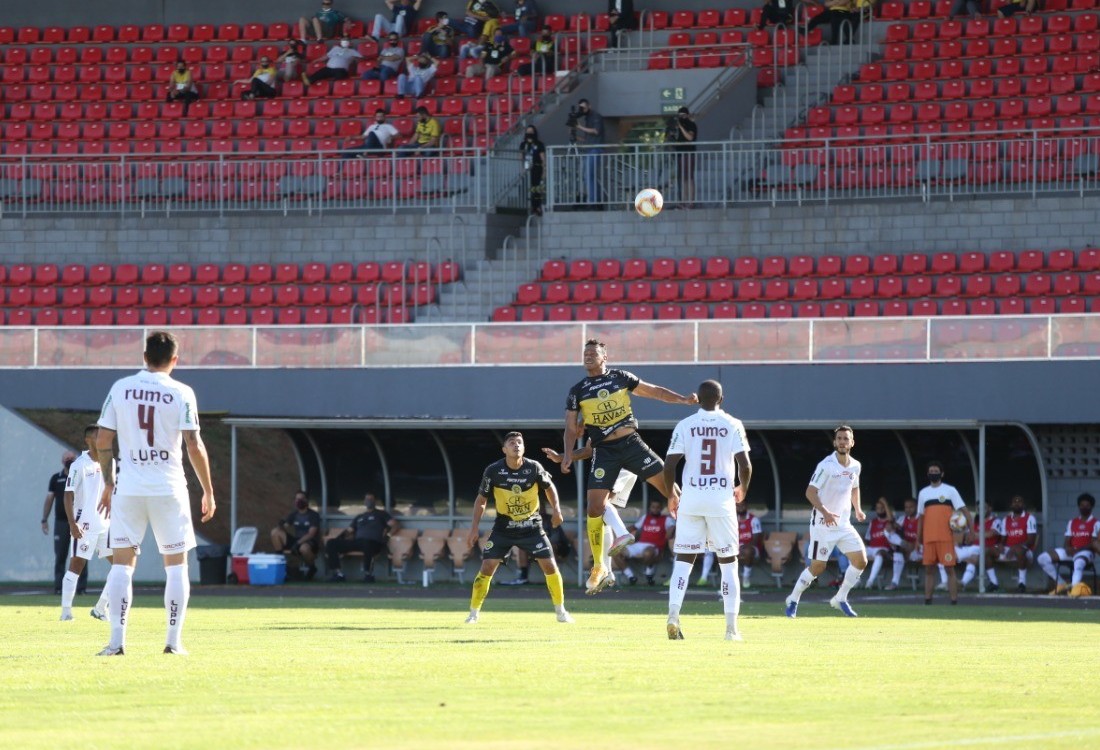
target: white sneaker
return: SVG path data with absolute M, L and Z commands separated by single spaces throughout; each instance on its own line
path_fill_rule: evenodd
M 107 647 L 106 647 L 97 654 L 97 656 L 119 656 L 124 655 L 124 647 L 119 647 L 115 648 L 108 645 Z
M 573 617 L 566 610 L 562 609 L 556 612 L 556 616 L 557 622 L 561 623 L 572 624 L 575 622 Z
M 748 589 L 752 588 L 751 583 L 752 582 L 747 579 L 743 579 L 742 582 L 741 587 L 744 589 Z
M 63 611 L 60 616 L 60 621 L 72 621 L 73 617 L 70 611 Z
M 945 591 L 948 589 L 948 585 L 945 583 L 940 583 L 935 586 L 935 590 L 938 591 Z
M 727 629 L 725 635 L 725 640 L 730 641 L 743 641 L 742 636 L 736 631 L 731 629 Z
M 464 624 L 474 624 L 478 623 L 479 617 L 479 611 L 475 610 L 472 610 L 466 619 Z

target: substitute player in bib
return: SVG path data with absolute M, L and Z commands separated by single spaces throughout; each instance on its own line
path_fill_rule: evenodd
M 851 524 L 850 517 L 853 510 L 857 521 L 863 522 L 866 517 L 860 506 L 860 462 L 849 455 L 854 443 L 854 433 L 851 427 L 842 424 L 833 430 L 834 452 L 819 463 L 806 490 L 806 498 L 813 507 L 810 523 L 809 566 L 799 577 L 791 594 L 786 600 L 785 612 L 788 617 L 795 618 L 801 595 L 825 569 L 834 547 L 844 554 L 850 563 L 837 593 L 828 603 L 850 618 L 858 616 L 847 601 L 847 595 L 858 583 L 867 562 L 865 547 L 859 534 Z
M 1025 593 L 1027 589 L 1026 585 L 1028 568 L 1034 561 L 1034 551 L 1037 538 L 1037 522 L 1034 516 L 1027 511 L 1023 497 L 1016 494 L 1010 501 L 1010 512 L 1002 521 L 1003 543 L 998 555 L 998 562 L 1015 563 L 1018 577 L 1017 589 L 1018 593 Z
M 931 604 L 934 586 L 933 572 L 938 564 L 947 570 L 949 598 L 952 604 L 957 604 L 958 581 L 955 569 L 957 558 L 954 538 L 950 526 L 950 518 L 957 509 L 965 515 L 968 529 L 975 521 L 956 488 L 943 482 L 944 470 L 940 461 L 930 461 L 927 467 L 927 478 L 930 484 L 918 493 L 918 543 L 922 545 L 923 551 L 922 561 L 925 568 L 925 604 Z
M 1002 537 L 1002 521 L 987 509 L 986 517 L 981 522 L 985 527 L 985 549 L 980 545 L 979 520 L 975 522 L 963 535 L 963 544 L 959 544 L 956 534 L 956 552 L 958 563 L 966 566 L 959 582 L 964 591 L 977 575 L 983 553 L 986 559 L 986 574 L 990 583 L 987 592 L 996 592 L 999 588 L 999 582 L 994 564 Z
M 178 362 L 178 341 L 168 332 L 153 332 L 146 338 L 144 356 L 146 369 L 114 383 L 100 414 L 97 448 L 105 485 L 100 505 L 111 517 L 111 545 L 115 557 L 106 584 L 110 607 L 111 639 L 101 656 L 123 655 L 132 595 L 134 566 L 147 528 L 150 524 L 165 564 L 166 580 L 164 600 L 167 623 L 166 654 L 186 654 L 181 641 L 190 588 L 186 562 L 188 551 L 196 546 L 186 479 L 182 462 L 182 443 L 186 443 L 189 459 L 202 487 L 202 522 L 210 521 L 216 510 L 207 451 L 200 437 L 197 404 L 192 388 L 170 377 Z M 116 488 L 113 441 L 117 433 L 119 448 L 119 474 Z
M 624 467 L 647 481 L 667 498 L 671 494 L 663 479 L 661 459 L 642 441 L 631 403 L 632 394 L 669 403 L 688 405 L 698 403 L 697 395 L 683 396 L 666 388 L 646 383 L 630 372 L 607 368 L 607 346 L 592 338 L 586 342 L 582 359 L 588 376 L 571 388 L 567 397 L 562 472 L 567 474 L 573 462 L 581 422 L 592 441 L 594 453 L 590 470 L 587 495 L 587 533 L 595 561 L 586 588 L 586 594 L 597 594 L 613 581 L 610 569 L 604 565 L 604 515 L 610 490 Z M 617 551 L 634 540 L 628 535 L 614 540 L 611 551 Z
M 524 457 L 525 445 L 521 432 L 508 432 L 501 449 L 506 457 L 493 463 L 485 469 L 474 506 L 472 526 L 467 539 L 471 547 L 478 542 L 479 524 L 491 496 L 497 513 L 492 531 L 483 549 L 483 563 L 473 583 L 469 616 L 465 622 L 470 625 L 478 622 L 480 610 L 489 590 L 492 578 L 503 559 L 513 547 L 518 547 L 537 561 L 543 572 L 558 622 L 572 623 L 573 619 L 564 607 L 564 590 L 563 581 L 555 560 L 552 546 L 543 528 L 539 513 L 540 493 L 544 493 L 551 510 L 551 523 L 555 528 L 561 525 L 562 519 L 558 496 L 550 476 L 539 462 Z
M 721 592 L 726 622 L 725 640 L 742 641 L 737 622 L 740 605 L 740 588 L 737 567 L 739 537 L 735 504 L 744 501 L 752 475 L 748 442 L 742 422 L 719 408 L 723 400 L 722 387 L 716 380 L 703 381 L 698 390 L 700 411 L 678 423 L 673 432 L 663 471 L 665 485 L 673 488 L 669 497 L 669 511 L 678 522 L 674 548 L 676 557 L 670 582 L 668 616 L 666 629 L 669 640 L 680 640 L 684 638 L 680 623 L 680 613 L 696 557 L 710 546 L 716 554 L 721 572 Z M 682 491 L 676 488 L 674 480 L 677 467 L 683 458 L 685 464 L 682 479 Z
M 867 556 L 871 564 L 871 571 L 866 583 L 866 588 L 873 588 L 884 562 L 888 559 L 892 561 L 893 580 L 886 588 L 890 590 L 896 590 L 904 565 L 904 557 L 901 552 L 895 551 L 892 538 L 896 538 L 896 525 L 893 513 L 885 497 L 880 497 L 875 503 L 875 517 L 871 519 L 865 534 Z
M 1068 590 L 1069 595 L 1076 597 L 1082 594 L 1081 585 L 1086 564 L 1094 560 L 1095 554 L 1093 547 L 1094 542 L 1100 535 L 1100 521 L 1092 515 L 1095 504 L 1093 496 L 1088 493 L 1083 493 L 1078 498 L 1079 517 L 1071 519 L 1067 524 L 1063 547 L 1039 555 L 1037 562 L 1053 583 L 1054 587 L 1049 593 L 1054 594 L 1067 593 L 1067 587 L 1064 579 L 1057 569 L 1056 562 L 1072 561 L 1073 570 L 1071 580 L 1071 585 Z
M 87 425 L 84 431 L 85 450 L 70 466 L 65 486 L 64 507 L 69 524 L 72 548 L 69 569 L 62 580 L 61 621 L 69 621 L 73 619 L 71 610 L 80 575 L 87 564 L 97 552 L 101 559 L 112 560 L 108 539 L 109 519 L 97 508 L 103 489 L 102 473 L 96 458 L 96 435 L 99 428 L 95 425 Z M 90 612 L 91 616 L 104 621 L 107 617 L 107 591 L 105 586 L 99 600 Z

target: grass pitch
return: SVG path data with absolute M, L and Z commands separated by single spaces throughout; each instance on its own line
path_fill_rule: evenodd
M 747 599 L 742 616 L 743 643 L 726 643 L 720 605 L 711 597 L 689 596 L 682 620 L 687 640 L 670 643 L 664 634 L 664 600 L 585 599 L 570 589 L 567 603 L 578 621 L 571 626 L 556 623 L 548 602 L 492 591 L 477 626 L 464 626 L 465 599 L 327 599 L 193 596 L 185 633 L 190 658 L 162 656 L 164 626 L 160 595 L 138 593 L 126 657 L 106 659 L 92 656 L 107 642 L 107 627 L 86 615 L 95 597 L 78 598 L 75 622 L 60 624 L 55 596 L 0 597 L 0 648 L 4 688 L 0 708 L 0 738 L 11 748 L 397 748 L 410 747 L 507 748 L 866 748 L 1014 747 L 1075 748 L 1100 746 L 1100 714 L 1095 707 L 1100 615 L 1094 610 L 1001 606 L 927 607 L 862 601 L 852 596 L 861 618 L 844 619 L 825 605 L 822 592 L 808 592 L 797 620 L 784 619 L 778 603 Z

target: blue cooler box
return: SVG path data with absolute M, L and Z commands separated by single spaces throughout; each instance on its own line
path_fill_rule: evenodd
M 248 556 L 248 568 L 249 584 L 254 585 L 279 585 L 284 583 L 286 578 L 286 558 L 282 555 L 262 554 Z

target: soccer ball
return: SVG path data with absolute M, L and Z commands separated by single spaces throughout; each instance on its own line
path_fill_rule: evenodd
M 959 532 L 966 530 L 967 526 L 966 516 L 961 511 L 956 511 L 951 516 L 949 520 L 949 526 L 952 531 Z
M 636 197 L 634 204 L 636 212 L 640 215 L 647 218 L 655 217 L 662 210 L 663 204 L 663 196 L 657 189 L 647 188 L 639 192 Z

